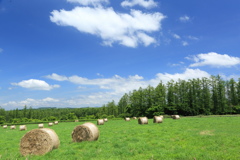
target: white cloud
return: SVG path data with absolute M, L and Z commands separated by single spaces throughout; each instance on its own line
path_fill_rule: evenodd
M 77 7 L 70 11 L 67 11 L 63 9 L 59 11 L 55 10 L 51 12 L 50 20 L 58 25 L 63 26 L 71 26 L 75 28 L 81 32 L 87 33 L 98 36 L 103 40 L 102 44 L 112 46 L 113 43 L 117 43 L 129 47 L 136 47 L 140 44 L 147 46 L 151 44 L 156 42 L 155 38 L 150 35 L 153 32 L 159 31 L 161 28 L 161 21 L 166 17 L 161 13 L 157 12 L 153 13 L 144 13 L 138 10 L 131 10 L 130 14 L 124 13 L 115 12 L 112 8 L 105 8 L 99 7 L 95 8 L 85 7 Z
M 208 66 L 217 67 L 229 67 L 233 66 L 238 65 L 240 64 L 240 58 L 238 57 L 233 57 L 226 54 L 219 54 L 214 52 L 210 52 L 208 53 L 204 54 L 199 54 L 195 56 L 190 57 L 186 57 L 186 58 L 194 61 L 196 63 L 191 64 L 190 67 Z
M 35 79 L 31 79 L 27 80 L 24 80 L 18 83 L 11 83 L 12 85 L 19 86 L 25 88 L 36 90 L 50 90 L 55 88 L 59 88 L 61 86 L 57 85 L 50 85 L 44 81 Z
M 172 36 L 176 39 L 181 39 L 181 37 L 180 36 L 176 34 L 172 34 Z
M 157 7 L 157 3 L 153 0 L 124 0 L 121 4 L 121 6 L 126 7 L 132 7 L 138 5 L 142 7 L 150 9 L 150 8 Z
M 56 107 L 56 103 L 60 102 L 60 100 L 49 97 L 42 99 L 36 99 L 28 98 L 24 100 L 20 101 L 10 101 L 2 105 L 4 106 L 15 107 L 13 106 L 20 107 L 18 106 L 23 106 L 27 105 L 25 106 L 40 107 Z M 60 104 L 62 103 L 57 104 L 60 105 Z
M 0 53 L 4 51 L 2 50 L 4 49 L 0 48 Z
M 105 4 L 103 3 L 108 4 L 109 2 L 109 0 L 67 0 L 67 2 L 78 3 L 81 5 L 88 6 L 92 5 L 93 6 L 101 6 L 101 4 Z
M 68 81 L 77 85 L 81 85 L 79 89 L 83 89 L 86 90 L 92 86 L 99 86 L 100 90 L 83 95 L 83 94 L 68 98 L 57 99 L 49 97 L 42 99 L 36 99 L 28 98 L 24 100 L 20 101 L 11 101 L 7 103 L 3 104 L 3 107 L 17 107 L 27 105 L 27 106 L 40 107 L 84 107 L 88 106 L 92 107 L 97 106 L 101 106 L 106 103 L 113 100 L 117 102 L 124 94 L 134 90 L 135 89 L 139 89 L 139 87 L 145 88 L 149 85 L 155 87 L 161 82 L 166 83 L 171 80 L 177 81 L 179 79 L 186 80 L 194 78 L 211 77 L 208 73 L 199 69 L 191 69 L 187 68 L 184 72 L 171 74 L 169 73 L 159 73 L 153 78 L 148 80 L 141 76 L 137 75 L 129 76 L 125 78 L 120 76 L 116 75 L 110 78 L 89 79 L 77 76 L 78 75 L 68 77 L 63 75 L 62 76 L 55 73 L 47 76 L 46 77 L 54 80 L 61 81 L 63 80 Z
M 182 45 L 184 46 L 188 46 L 189 45 L 188 42 L 184 41 L 182 41 Z
M 182 22 L 188 22 L 190 19 L 190 17 L 186 15 L 184 16 L 182 16 L 178 19 Z

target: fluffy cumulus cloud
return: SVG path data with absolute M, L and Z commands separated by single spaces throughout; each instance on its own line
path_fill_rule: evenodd
M 157 42 L 155 38 L 150 34 L 152 33 L 161 30 L 161 22 L 165 17 L 162 13 L 158 12 L 150 13 L 144 13 L 139 10 L 131 10 L 130 13 L 121 13 L 117 12 L 111 7 L 107 8 L 101 7 L 82 7 L 78 6 L 73 9 L 69 11 L 63 9 L 61 10 L 55 10 L 51 12 L 50 20 L 60 26 L 70 26 L 76 28 L 78 31 L 91 34 L 101 38 L 103 40 L 102 44 L 112 46 L 113 43 L 117 43 L 129 47 L 136 47 L 139 45 L 149 46 L 149 45 Z
M 35 90 L 50 90 L 55 88 L 59 88 L 61 86 L 57 85 L 50 85 L 44 81 L 35 79 L 31 79 L 27 80 L 24 80 L 18 83 L 10 83 L 15 86 L 19 86 L 21 87 L 30 89 Z
M 157 6 L 157 3 L 153 0 L 124 0 L 121 4 L 121 6 L 126 7 L 132 7 L 138 5 L 145 8 L 152 8 Z
M 194 61 L 196 63 L 191 64 L 190 67 L 208 66 L 217 67 L 231 67 L 240 64 L 240 58 L 238 57 L 228 56 L 230 55 L 224 54 L 220 54 L 213 52 L 209 52 L 211 53 L 205 53 L 199 54 L 195 56 L 187 57 L 186 58 Z
M 106 4 L 110 3 L 109 2 L 108 0 L 67 0 L 67 2 L 77 3 L 81 5 L 88 6 L 100 6 L 105 3 Z

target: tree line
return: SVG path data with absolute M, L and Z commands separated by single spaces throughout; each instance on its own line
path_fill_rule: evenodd
M 179 114 L 185 116 L 221 114 L 240 114 L 240 77 L 237 82 L 233 78 L 225 81 L 219 76 L 212 76 L 209 78 L 201 78 L 185 80 L 180 79 L 176 81 L 172 80 L 166 83 L 160 82 L 155 88 L 149 85 L 146 89 L 141 87 L 137 90 L 134 90 L 128 93 L 126 93 L 122 96 L 117 104 L 113 101 L 107 103 L 100 107 L 90 108 L 91 107 L 83 108 L 60 108 L 38 109 L 33 109 L 30 107 L 25 106 L 22 110 L 15 109 L 15 110 L 6 111 L 0 107 L 0 123 L 8 122 L 13 123 L 28 121 L 31 122 L 38 121 L 67 120 L 82 119 L 80 118 L 90 119 L 105 118 L 103 117 L 114 118 L 119 117 L 119 118 L 135 116 L 143 116 L 152 117 L 155 115 L 161 115 L 168 114 L 166 115 Z

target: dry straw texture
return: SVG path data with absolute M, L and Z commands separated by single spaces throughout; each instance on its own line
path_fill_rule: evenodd
M 27 126 L 25 125 L 20 125 L 19 128 L 20 131 L 27 130 Z
M 75 127 L 72 133 L 72 141 L 75 142 L 89 141 L 93 141 L 98 140 L 99 136 L 99 132 L 98 128 L 95 124 L 88 122 L 86 123 L 85 123 L 81 125 Z
M 97 121 L 97 125 L 104 125 L 104 120 L 102 119 L 98 119 Z
M 148 124 L 148 118 L 146 117 L 139 117 L 138 122 L 138 124 Z
M 108 122 L 108 119 L 106 118 L 104 118 L 104 122 Z
M 130 121 L 130 119 L 131 118 L 127 117 L 126 116 L 125 121 Z
M 154 116 L 153 121 L 153 123 L 162 123 L 163 121 L 163 120 L 162 116 Z
M 38 124 L 38 128 L 44 128 L 44 124 Z
M 172 115 L 172 118 L 175 119 L 180 119 L 180 116 L 178 115 Z
M 60 142 L 57 134 L 56 134 L 54 130 L 47 128 L 44 128 L 40 129 L 34 129 L 26 133 L 22 138 L 20 142 L 20 152 L 23 156 L 30 155 L 43 155 L 50 151 L 59 147 Z

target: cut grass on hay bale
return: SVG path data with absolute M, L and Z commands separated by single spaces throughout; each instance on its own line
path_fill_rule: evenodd
M 20 142 L 20 151 L 21 155 L 25 156 L 28 155 L 43 155 L 50 151 L 59 147 L 60 142 L 58 136 L 55 132 L 54 130 L 47 128 L 43 128 L 41 129 L 34 129 L 26 133 L 22 138 Z
M 88 122 L 86 123 L 85 123 L 81 125 L 76 126 L 73 131 L 72 134 L 72 141 L 75 142 L 89 141 L 93 141 L 98 140 L 99 136 L 99 132 L 98 128 L 95 124 Z

